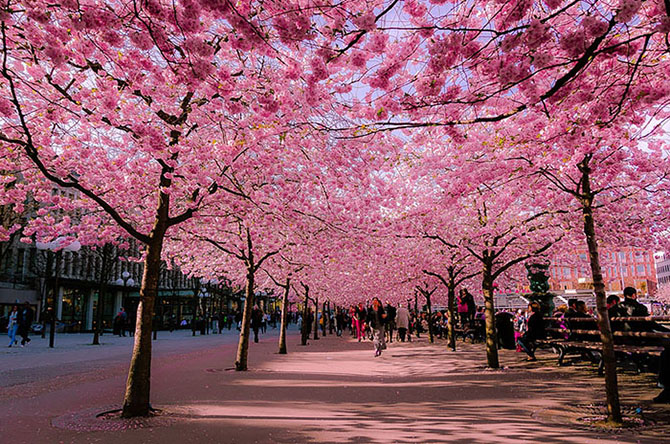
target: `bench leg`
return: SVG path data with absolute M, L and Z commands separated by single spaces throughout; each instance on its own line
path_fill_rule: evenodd
M 559 366 L 563 366 L 563 361 L 567 350 L 565 349 L 567 348 L 560 346 L 562 347 L 557 347 L 557 348 L 559 352 L 558 360 L 558 364 Z
M 601 354 L 598 365 L 598 374 L 599 376 L 603 376 L 604 374 L 604 360 Z

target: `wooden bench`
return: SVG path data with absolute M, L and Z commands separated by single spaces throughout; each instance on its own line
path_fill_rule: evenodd
M 558 365 L 564 365 L 564 358 L 568 355 L 575 354 L 588 357 L 593 361 L 598 363 L 598 374 L 603 375 L 602 344 L 595 318 L 546 318 L 553 326 L 546 328 L 548 338 L 536 342 L 538 346 L 552 348 L 558 355 Z M 614 344 L 614 350 L 618 361 L 632 362 L 638 372 L 642 371 L 645 365 L 649 366 L 650 361 L 657 359 L 666 347 L 670 347 L 670 332 L 648 331 L 625 331 L 617 330 L 613 332 Z M 611 319 L 612 324 L 621 326 L 626 323 L 633 322 L 639 327 L 650 329 L 657 323 L 670 320 L 670 316 L 651 316 L 647 317 L 616 317 Z
M 466 326 L 465 328 L 460 328 L 458 327 L 454 329 L 454 335 L 455 339 L 462 338 L 464 343 L 468 337 L 472 343 L 479 342 L 483 341 L 485 337 L 485 326 L 484 320 L 480 319 L 476 319 L 472 320 L 470 326 Z

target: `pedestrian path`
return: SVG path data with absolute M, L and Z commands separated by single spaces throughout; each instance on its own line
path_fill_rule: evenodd
M 0 428 L 9 431 L 10 442 L 135 443 L 276 443 L 346 442 L 377 443 L 408 442 L 503 443 L 533 442 L 554 443 L 670 443 L 669 408 L 653 406 L 648 402 L 657 390 L 644 376 L 624 374 L 621 378 L 624 411 L 648 418 L 634 428 L 614 433 L 593 426 L 588 419 L 598 414 L 603 394 L 602 380 L 584 366 L 557 368 L 553 355 L 539 354 L 537 363 L 525 363 L 521 354 L 504 350 L 500 352 L 504 370 L 492 371 L 484 369 L 485 355 L 483 344 L 460 344 L 458 352 L 449 352 L 442 341 L 431 345 L 425 340 L 393 344 L 376 359 L 370 341 L 357 343 L 346 337 L 328 336 L 301 348 L 296 332 L 288 336 L 289 355 L 277 355 L 277 338 L 266 334 L 258 344 L 250 344 L 249 372 L 231 371 L 236 349 L 234 341 L 186 351 L 179 350 L 155 358 L 152 370 L 152 404 L 163 412 L 156 418 L 125 423 L 95 419 L 95 414 L 121 404 L 126 371 L 101 370 L 93 374 L 85 374 L 75 381 L 64 378 L 59 385 L 37 380 L 31 387 L 34 394 L 29 396 L 17 392 L 3 400 L 5 409 L 0 410 Z

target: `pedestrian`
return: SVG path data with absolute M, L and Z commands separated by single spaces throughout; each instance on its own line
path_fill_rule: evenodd
M 469 292 L 466 288 L 462 288 L 459 295 L 457 299 L 457 309 L 459 316 L 461 320 L 461 327 L 464 328 L 470 325 L 470 322 L 473 320 L 476 309 L 473 296 Z
M 17 344 L 16 336 L 18 329 L 18 306 L 14 305 L 9 315 L 8 324 L 9 348 Z
M 535 361 L 537 360 L 534 353 L 536 346 L 536 340 L 545 338 L 545 330 L 543 316 L 538 302 L 532 302 L 528 307 L 528 312 L 532 313 L 527 322 L 527 327 L 525 333 L 516 341 L 528 355 L 527 361 Z
M 264 312 L 261 322 L 261 330 L 264 335 L 267 331 L 268 322 L 269 318 L 269 314 L 265 313 Z
M 122 306 L 114 319 L 113 324 L 113 329 L 114 333 L 120 337 L 125 337 L 125 333 L 127 316 L 125 310 Z
M 135 316 L 129 316 L 126 312 L 126 317 L 124 323 L 124 328 L 127 329 L 128 335 L 129 337 L 133 337 L 134 335 L 135 330 L 136 326 L 136 320 Z M 125 332 L 124 335 L 125 337 Z
M 220 333 L 219 326 L 220 317 L 219 314 L 215 313 L 214 314 L 212 317 L 212 327 L 213 333 L 217 334 Z
M 393 341 L 393 337 L 394 331 L 396 327 L 396 323 L 397 309 L 391 305 L 390 301 L 387 300 L 386 311 L 387 315 L 386 322 L 386 329 L 389 335 L 389 342 L 392 343 Z
M 368 312 L 368 322 L 372 330 L 373 338 L 373 342 L 375 350 L 375 357 L 382 355 L 382 350 L 386 348 L 385 339 L 385 323 L 387 315 L 379 299 L 375 297 L 372 302 L 372 305 Z
M 235 314 L 235 322 L 237 326 L 237 330 L 240 331 L 241 329 L 241 324 L 243 316 L 242 315 L 241 311 L 238 309 Z
M 336 310 L 335 323 L 336 321 L 336 335 L 341 337 L 342 333 L 342 328 L 344 324 L 345 326 L 344 314 L 341 308 L 338 307 Z
M 18 334 L 22 337 L 21 344 L 22 348 L 26 344 L 31 342 L 31 340 L 28 336 L 31 328 L 34 316 L 34 313 L 28 301 L 26 301 L 24 305 L 23 309 L 18 312 L 19 313 L 17 317 L 18 321 Z
M 364 329 L 364 325 L 367 315 L 366 310 L 361 301 L 356 308 L 355 306 L 354 320 L 355 336 L 359 342 L 362 340 Z
M 254 342 L 257 343 L 259 342 L 258 334 L 264 320 L 264 316 L 263 312 L 258 305 L 255 305 L 252 310 L 251 317 L 251 326 L 253 330 L 254 334 Z
M 405 342 L 405 337 L 407 333 L 409 325 L 409 313 L 408 309 L 401 304 L 399 304 L 396 314 L 396 325 L 398 330 L 398 334 L 402 342 Z

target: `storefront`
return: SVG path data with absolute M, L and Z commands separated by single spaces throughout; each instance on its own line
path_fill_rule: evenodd
M 78 288 L 63 288 L 62 291 L 60 313 L 57 318 L 63 323 L 63 332 L 69 333 L 74 332 L 80 332 L 86 329 L 86 324 L 88 311 L 87 309 L 91 302 L 89 297 L 91 292 Z

